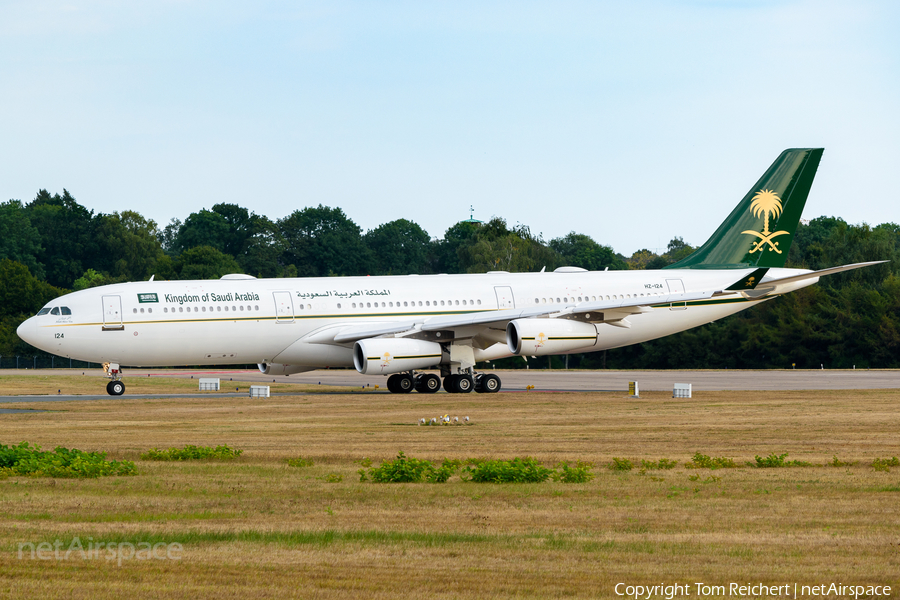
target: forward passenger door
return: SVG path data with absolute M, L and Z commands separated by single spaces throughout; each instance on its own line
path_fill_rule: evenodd
M 123 322 L 121 297 L 117 295 L 102 295 L 103 311 L 103 325 L 102 329 L 105 331 L 112 330 L 123 330 L 124 326 Z

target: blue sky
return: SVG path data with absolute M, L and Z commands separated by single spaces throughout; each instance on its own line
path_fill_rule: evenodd
M 494 2 L 113 2 L 69 1 L 0 2 L 0 198 L 31 201 L 38 189 L 69 190 L 82 204 L 101 213 L 134 209 L 161 225 L 219 202 L 234 202 L 275 220 L 305 206 L 339 206 L 365 230 L 394 219 L 408 218 L 436 237 L 475 208 L 476 219 L 499 216 L 552 238 L 577 230 L 627 255 L 640 248 L 662 249 L 674 235 L 700 245 L 784 147 L 826 147 L 804 216 L 837 215 L 852 223 L 900 222 L 894 172 L 900 159 L 900 4 L 888 1 Z

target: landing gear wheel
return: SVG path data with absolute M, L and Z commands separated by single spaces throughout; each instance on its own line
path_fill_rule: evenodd
M 458 375 L 449 375 L 444 378 L 443 382 L 443 386 L 446 392 L 451 393 L 459 393 L 456 383 L 459 377 Z
M 123 382 L 116 380 L 118 381 L 110 381 L 107 385 L 107 394 L 115 396 L 119 396 L 123 394 L 125 390 L 125 386 Z
M 476 382 L 476 392 L 483 393 L 497 393 L 501 388 L 501 380 L 496 375 L 490 374 L 479 376 Z
M 390 375 L 387 380 L 387 386 L 388 390 L 392 393 L 398 393 L 397 385 L 397 381 L 398 375 Z
M 471 392 L 474 388 L 474 378 L 470 375 L 461 375 L 457 377 L 456 386 L 458 393 L 467 393 Z
M 414 388 L 414 382 L 413 377 L 407 374 L 397 375 L 395 386 L 396 388 L 395 393 L 410 393 Z
M 439 377 L 433 374 L 425 374 L 417 377 L 415 381 L 415 388 L 418 393 L 436 393 L 441 387 L 441 382 Z
M 407 393 L 411 392 L 414 386 L 414 380 L 409 374 L 395 374 L 388 377 L 387 384 L 388 390 L 393 393 Z

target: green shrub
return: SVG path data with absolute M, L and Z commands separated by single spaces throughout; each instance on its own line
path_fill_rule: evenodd
M 847 461 L 843 461 L 839 460 L 835 455 L 832 460 L 828 465 L 834 467 L 846 467 L 853 466 L 856 462 Z
M 335 473 L 330 473 L 325 477 L 325 481 L 331 483 L 336 483 L 341 482 L 343 478 L 341 474 Z
M 409 458 L 401 450 L 395 460 L 383 463 L 377 468 L 370 468 L 367 473 L 365 469 L 359 469 L 360 481 L 370 479 L 374 482 L 381 483 L 421 482 L 442 483 L 447 481 L 459 468 L 459 461 L 445 461 L 440 467 L 436 467 L 431 461 Z
M 711 483 L 715 483 L 721 481 L 722 477 L 711 475 L 709 475 L 705 480 L 701 481 L 701 476 L 698 474 L 693 474 L 688 477 L 690 481 L 698 482 L 706 484 Z
M 889 472 L 891 467 L 896 466 L 900 466 L 900 461 L 897 457 L 893 457 L 890 459 L 875 458 L 871 466 L 877 471 L 882 471 Z
M 301 468 L 306 467 L 310 467 L 314 464 L 311 459 L 303 458 L 293 458 L 285 460 L 289 466 Z
M 551 476 L 554 481 L 566 483 L 584 483 L 593 480 L 595 475 L 591 472 L 594 466 L 593 463 L 579 461 L 574 466 L 570 466 L 566 463 L 561 463 L 557 465 L 556 469 Z
M 230 460 L 236 458 L 242 454 L 243 450 L 239 449 L 233 449 L 226 445 L 219 445 L 214 448 L 206 446 L 187 445 L 183 448 L 178 448 L 172 447 L 166 450 L 160 450 L 155 447 L 140 455 L 142 460 L 168 461 L 203 460 L 209 459 L 220 460 Z
M 677 461 L 667 459 L 663 458 L 658 461 L 649 461 L 642 458 L 641 465 L 641 472 L 645 472 L 651 470 L 669 470 L 677 466 Z
M 633 469 L 633 465 L 631 461 L 625 458 L 613 457 L 611 462 L 607 465 L 610 470 L 623 471 L 629 471 Z
M 534 483 L 546 481 L 553 474 L 553 470 L 543 466 L 536 459 L 528 457 L 522 458 L 516 457 L 509 461 L 497 460 L 487 460 L 473 466 L 467 466 L 463 471 L 466 480 L 482 483 Z
M 737 466 L 733 459 L 724 457 L 711 457 L 698 452 L 693 456 L 691 461 L 685 464 L 685 468 L 706 469 L 736 468 Z
M 773 453 L 764 459 L 758 455 L 755 456 L 755 463 L 747 463 L 758 468 L 779 468 L 785 466 L 785 458 L 789 455 L 786 453 L 779 455 Z
M 360 481 L 371 481 L 379 483 L 405 482 L 412 483 L 426 482 L 433 483 L 443 483 L 458 472 L 462 481 L 469 481 L 479 483 L 537 483 L 552 479 L 564 483 L 584 483 L 594 479 L 594 463 L 578 461 L 574 465 L 559 463 L 554 470 L 544 466 L 536 459 L 528 457 L 523 458 L 517 457 L 510 460 L 495 460 L 480 458 L 460 459 L 444 459 L 439 466 L 429 461 L 408 457 L 401 450 L 395 460 L 384 462 L 376 468 L 358 469 Z
M 774 453 L 765 458 L 759 456 L 755 456 L 755 463 L 748 462 L 747 465 L 759 468 L 770 468 L 793 467 L 807 467 L 814 466 L 810 462 L 798 460 L 793 460 L 789 461 L 785 460 L 789 453 L 778 455 L 774 454 Z
M 430 483 L 444 483 L 453 475 L 458 471 L 459 467 L 460 466 L 445 462 L 438 468 L 432 472 L 426 474 L 426 480 Z
M 129 461 L 107 461 L 103 452 L 84 452 L 80 450 L 57 447 L 53 452 L 41 451 L 40 446 L 30 446 L 26 441 L 14 446 L 7 446 L 0 444 L 0 470 L 7 475 L 21 475 L 66 478 L 90 478 L 117 475 L 136 475 L 135 465 Z

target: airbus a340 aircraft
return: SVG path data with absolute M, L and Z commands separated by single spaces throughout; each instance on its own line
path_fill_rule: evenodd
M 34 346 L 55 355 L 108 364 L 108 394 L 122 395 L 121 366 L 221 365 L 256 362 L 263 373 L 286 375 L 328 367 L 355 367 L 360 373 L 390 375 L 386 385 L 394 393 L 439 391 L 442 381 L 436 374 L 415 371 L 439 368 L 446 392 L 498 392 L 502 383 L 495 374 L 475 372 L 476 363 L 515 355 L 534 356 L 600 351 L 659 338 L 728 316 L 758 303 L 817 282 L 819 277 L 877 263 L 862 263 L 815 271 L 783 268 L 823 149 L 790 149 L 783 152 L 706 243 L 687 258 L 663 270 L 589 272 L 572 266 L 541 273 L 488 272 L 483 274 L 323 278 L 259 279 L 245 275 L 228 275 L 219 280 L 132 282 L 78 291 L 53 300 L 18 328 L 18 336 Z

